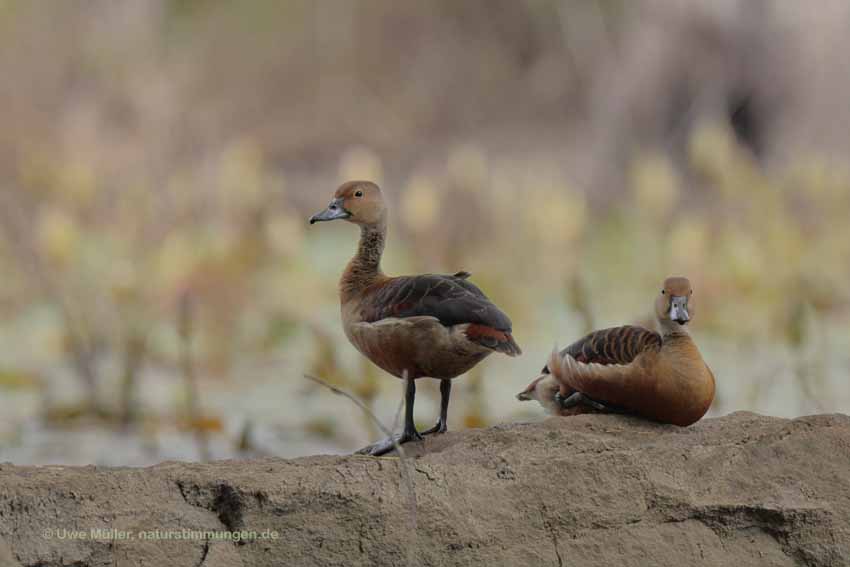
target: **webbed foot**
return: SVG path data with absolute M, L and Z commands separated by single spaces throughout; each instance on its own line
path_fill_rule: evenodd
M 568 409 L 580 404 L 583 404 L 601 412 L 614 413 L 628 413 L 623 408 L 598 401 L 580 392 L 575 392 L 565 398 L 559 391 L 555 395 L 555 401 L 564 409 Z
M 584 399 L 584 395 L 579 392 L 574 392 L 570 395 L 566 397 L 559 391 L 555 395 L 555 401 L 559 404 L 562 409 L 568 409 L 573 407 L 581 403 Z
M 444 421 L 440 420 L 432 427 L 420 433 L 423 436 L 434 434 L 441 434 L 447 432 L 447 425 Z

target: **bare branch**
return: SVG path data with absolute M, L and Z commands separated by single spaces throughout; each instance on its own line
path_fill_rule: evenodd
M 357 405 L 360 409 L 370 417 L 382 433 L 394 439 L 392 432 L 386 428 L 373 412 L 360 400 L 351 394 L 334 386 L 322 379 L 309 374 L 304 374 L 304 378 L 325 387 L 333 393 L 347 398 Z M 398 443 L 394 441 L 394 447 L 400 456 L 404 456 L 403 448 Z M 400 405 L 403 405 L 403 399 Z
M 387 428 L 367 405 L 353 395 L 313 375 L 304 374 L 304 378 L 325 387 L 335 394 L 347 398 L 360 408 L 375 424 L 381 432 L 392 440 L 395 449 L 399 456 L 400 464 L 400 474 L 406 490 L 408 499 L 409 514 L 411 525 L 411 533 L 416 539 L 417 521 L 417 506 L 414 479 L 409 467 L 410 463 L 402 445 L 398 441 L 393 433 L 398 424 L 402 409 L 404 405 L 404 397 L 403 395 L 396 412 L 391 430 Z M 408 564 L 412 564 L 415 546 L 408 546 Z M 404 377 L 405 387 L 411 379 L 406 371 Z

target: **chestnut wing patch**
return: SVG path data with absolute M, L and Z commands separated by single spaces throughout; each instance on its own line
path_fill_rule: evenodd
M 511 320 L 490 301 L 480 289 L 466 279 L 469 274 L 462 272 L 454 276 L 429 274 L 416 276 L 405 276 L 392 278 L 381 284 L 379 288 L 371 290 L 364 302 L 362 315 L 365 322 L 373 322 L 390 317 L 404 318 L 418 316 L 431 316 L 437 318 L 443 325 L 448 326 L 468 323 L 482 325 L 499 331 L 510 332 L 512 328 Z
M 628 325 L 595 331 L 578 340 L 561 351 L 561 356 L 568 354 L 578 362 L 587 364 L 594 363 L 605 365 L 615 364 L 624 365 L 631 363 L 639 354 L 651 349 L 659 349 L 661 345 L 661 335 L 642 327 Z M 548 365 L 543 369 L 543 373 L 549 373 Z

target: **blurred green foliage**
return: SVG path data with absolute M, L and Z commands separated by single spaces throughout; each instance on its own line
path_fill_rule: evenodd
M 250 381 L 281 381 L 296 400 L 326 395 L 300 379 L 304 371 L 320 376 L 375 406 L 399 385 L 356 354 L 339 329 L 336 281 L 358 234 L 351 226 L 308 231 L 305 219 L 325 204 L 339 181 L 369 178 L 383 184 L 392 204 L 387 269 L 391 273 L 466 271 L 512 318 L 525 351 L 544 352 L 597 326 L 646 321 L 657 285 L 666 275 L 687 274 L 697 291 L 694 331 L 706 345 L 709 362 L 737 375 L 718 378 L 743 385 L 732 394 L 721 384 L 716 411 L 757 405 L 774 394 L 777 368 L 794 376 L 790 413 L 846 403 L 831 391 L 850 337 L 850 171 L 823 156 L 800 152 L 782 163 L 758 162 L 723 120 L 694 121 L 679 154 L 649 140 L 628 153 L 620 184 L 605 188 L 565 173 L 587 151 L 591 113 L 596 93 L 592 78 L 618 46 L 630 3 L 539 0 L 406 2 L 231 2 L 212 0 L 35 3 L 0 1 L 0 68 L 9 86 L 0 90 L 0 257 L 3 336 L 14 343 L 0 354 L 1 391 L 42 389 L 47 420 L 62 423 L 97 415 L 114 423 L 141 423 L 146 432 L 155 418 L 138 409 L 141 388 L 154 374 L 188 386 L 173 390 L 173 415 L 164 418 L 184 429 L 218 432 L 227 429 L 227 404 L 218 416 L 193 405 L 193 384 L 231 383 L 236 393 Z M 454 405 L 466 426 L 480 426 L 506 418 L 496 401 L 530 380 L 545 362 L 531 354 L 509 367 L 525 369 L 508 384 L 498 362 L 489 361 L 466 376 Z M 343 418 L 329 409 L 298 424 L 309 436 L 340 436 Z M 57 395 L 67 389 L 78 393 L 71 402 Z M 190 317 L 180 311 L 187 300 L 193 305 Z
M 394 203 L 388 270 L 400 272 L 473 270 L 475 279 L 512 317 L 522 342 L 575 339 L 541 334 L 552 311 L 540 309 L 540 303 L 561 306 L 585 330 L 599 320 L 643 321 L 657 283 L 667 274 L 687 274 L 697 290 L 697 330 L 731 343 L 769 342 L 800 352 L 812 341 L 812 329 L 846 325 L 849 296 L 850 238 L 845 220 L 850 212 L 850 179 L 811 160 L 767 175 L 723 128 L 708 124 L 696 132 L 689 149 L 689 165 L 696 174 L 690 193 L 673 164 L 657 151 L 644 154 L 633 162 L 627 194 L 604 207 L 590 207 L 584 194 L 564 178 L 491 164 L 483 149 L 466 145 L 451 152 L 444 168 L 413 174 L 405 185 L 386 189 Z M 39 361 L 49 368 L 65 359 L 89 361 L 78 377 L 87 382 L 86 369 L 103 369 L 109 359 L 125 359 L 125 372 L 140 372 L 147 364 L 178 372 L 177 310 L 182 297 L 192 297 L 198 306 L 194 334 L 196 361 L 202 377 L 227 376 L 237 360 L 260 360 L 286 351 L 286 345 L 300 335 L 311 337 L 312 347 L 296 365 L 373 403 L 386 381 L 369 363 L 350 364 L 350 348 L 338 332 L 335 280 L 353 249 L 357 231 L 340 228 L 306 233 L 305 215 L 290 206 L 284 177 L 266 165 L 260 147 L 246 139 L 229 146 L 210 167 L 213 175 L 202 180 L 181 172 L 156 194 L 138 186 L 111 192 L 100 183 L 98 173 L 80 164 L 41 164 L 37 173 L 25 159 L 18 182 L 31 200 L 34 223 L 16 228 L 4 247 L 4 270 L 12 276 L 4 292 L 15 300 L 8 326 L 39 316 L 54 333 L 40 334 Z M 381 159 L 362 148 L 343 157 L 340 177 L 381 177 Z M 467 423 L 487 423 L 481 371 L 468 378 Z M 539 361 L 529 361 L 530 377 Z

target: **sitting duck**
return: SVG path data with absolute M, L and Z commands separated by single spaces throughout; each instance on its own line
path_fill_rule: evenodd
M 661 291 L 655 301 L 655 312 L 661 334 L 636 326 L 622 326 L 592 332 L 560 352 L 554 351 L 542 373 L 522 392 L 516 396 L 521 400 L 537 400 L 550 413 L 558 415 L 592 412 L 612 412 L 633 414 L 664 423 L 686 426 L 696 422 L 707 412 L 714 398 L 715 379 L 686 328 L 692 317 L 692 288 L 688 278 L 671 276 L 665 280 Z
M 395 445 L 422 439 L 422 435 L 445 432 L 452 379 L 465 373 L 495 351 L 515 357 L 522 353 L 512 334 L 512 324 L 508 316 L 495 306 L 478 287 L 468 281 L 470 274 L 465 271 L 450 275 L 431 274 L 391 277 L 384 274 L 380 265 L 387 235 L 387 208 L 380 188 L 370 181 L 349 181 L 339 187 L 325 210 L 311 217 L 310 223 L 342 219 L 360 226 L 359 248 L 342 275 L 339 285 L 342 321 L 346 336 L 355 348 L 375 364 L 397 378 L 406 379 L 404 429 L 398 439 L 389 438 L 367 447 L 363 452 L 377 456 L 391 451 Z M 416 387 L 415 380 L 424 377 L 439 379 L 441 398 L 440 414 L 436 425 L 420 434 L 415 428 L 413 414 Z

